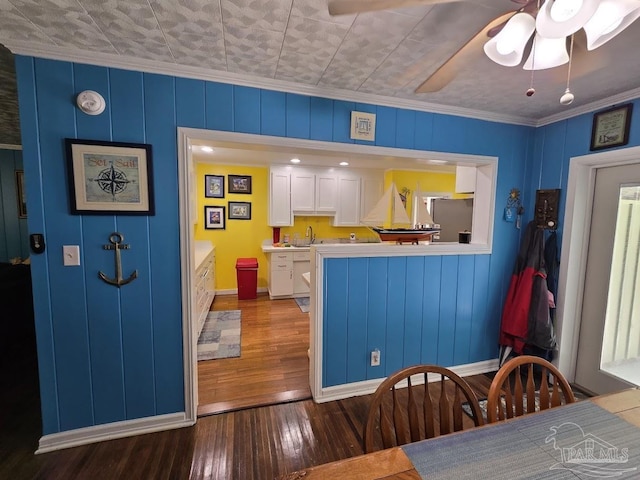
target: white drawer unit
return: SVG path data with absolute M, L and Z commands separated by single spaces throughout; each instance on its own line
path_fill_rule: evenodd
M 193 284 L 194 288 L 193 294 L 194 298 L 194 313 L 193 317 L 196 338 L 199 337 L 208 313 L 215 296 L 215 248 L 211 248 L 202 261 L 196 267 L 195 275 Z
M 268 276 L 269 274 L 269 292 L 270 298 L 279 297 L 289 297 L 293 295 L 293 252 L 288 251 L 286 252 L 274 252 L 269 255 Z

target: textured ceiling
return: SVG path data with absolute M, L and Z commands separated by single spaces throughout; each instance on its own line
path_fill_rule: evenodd
M 445 88 L 436 93 L 414 94 L 415 88 L 490 20 L 519 6 L 509 0 L 474 0 L 334 17 L 327 14 L 327 0 L 0 0 L 0 41 L 14 52 L 108 64 L 129 65 L 152 70 L 157 66 L 190 76 L 206 73 L 243 84 L 263 84 L 268 88 L 286 89 L 295 84 L 300 91 L 337 98 L 351 98 L 366 102 L 365 94 L 373 94 L 371 102 L 409 106 L 416 101 L 426 110 L 442 107 L 447 111 L 485 118 L 508 119 L 533 124 L 575 110 L 630 96 L 640 85 L 640 21 L 600 49 L 587 53 L 577 40 L 571 88 L 577 98 L 570 107 L 562 107 L 558 102 L 566 86 L 567 66 L 536 73 L 533 79 L 537 94 L 529 98 L 524 94 L 531 81 L 531 75 L 520 68 L 501 67 L 488 60 L 480 50 Z
M 21 145 L 20 135 L 17 91 L 14 61 L 13 56 L 10 51 L 0 45 L 0 144 L 11 145 Z

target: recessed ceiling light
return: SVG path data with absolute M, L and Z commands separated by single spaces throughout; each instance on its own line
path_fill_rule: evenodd
M 212 147 L 208 146 L 201 146 L 201 148 L 200 148 L 202 152 L 211 153 L 214 151 Z
M 341 166 L 348 166 L 349 164 L 348 162 L 344 161 L 343 161 L 338 164 Z
M 294 164 L 300 163 L 300 159 L 296 158 L 292 158 L 290 161 L 292 162 L 290 163 L 296 163 Z

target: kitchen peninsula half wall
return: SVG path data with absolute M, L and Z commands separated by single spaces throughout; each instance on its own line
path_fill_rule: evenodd
M 497 343 L 499 324 L 500 300 L 489 296 L 490 285 L 502 281 L 491 271 L 491 255 L 487 245 L 461 244 L 440 244 L 398 245 L 391 243 L 353 244 L 319 244 L 310 246 L 310 384 L 313 397 L 317 403 L 373 393 L 384 378 L 394 371 L 413 364 L 430 363 L 448 367 L 462 375 L 488 372 L 497 368 Z M 380 351 L 380 366 L 370 365 L 371 353 L 374 349 Z

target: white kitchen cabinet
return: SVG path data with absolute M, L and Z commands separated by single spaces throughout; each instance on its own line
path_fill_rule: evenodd
M 362 199 L 361 190 L 361 177 L 358 175 L 341 174 L 338 178 L 337 207 L 336 214 L 333 222 L 333 226 L 359 226 L 362 213 L 361 210 Z
M 291 177 L 290 172 L 283 168 L 272 168 L 270 171 L 269 194 L 269 206 L 268 225 L 273 227 L 286 226 L 293 226 L 293 216 L 291 206 Z
M 208 242 L 197 242 L 195 251 L 196 253 L 196 268 L 193 281 L 194 289 L 193 293 L 194 301 L 194 308 L 193 317 L 195 332 L 195 338 L 198 338 L 208 314 L 212 303 L 215 297 L 215 248 Z
M 293 251 L 282 252 L 274 252 L 269 254 L 268 273 L 268 288 L 270 298 L 281 297 L 292 297 L 294 289 L 293 268 Z
M 322 214 L 334 214 L 336 210 L 337 178 L 335 174 L 318 169 L 300 168 L 294 168 L 291 174 L 291 206 L 294 213 L 313 215 Z
M 310 271 L 310 251 L 293 251 L 293 297 L 309 296 L 310 290 L 309 286 L 301 275 Z
M 462 166 L 456 166 L 455 191 L 457 193 L 472 193 L 475 191 L 476 183 L 476 167 Z

